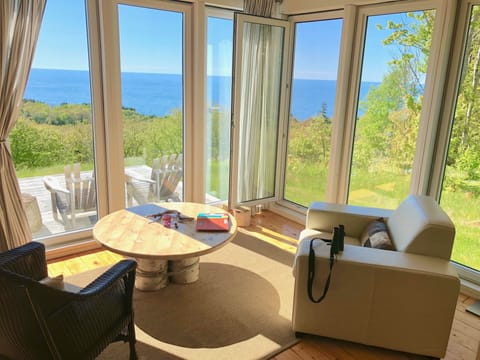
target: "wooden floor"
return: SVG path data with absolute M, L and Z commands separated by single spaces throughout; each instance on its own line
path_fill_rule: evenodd
M 303 359 L 320 360 L 341 359 L 352 360 L 391 360 L 424 359 L 424 357 L 336 340 L 313 336 L 305 336 L 299 343 L 274 357 L 272 360 L 299 360 Z M 445 359 L 452 360 L 480 360 L 476 355 L 479 348 L 480 338 L 480 318 L 466 311 L 466 307 L 476 301 L 462 294 L 459 297 L 451 334 Z M 251 226 L 239 230 L 291 252 L 295 252 L 298 235 L 303 227 L 296 223 L 264 210 L 261 214 L 252 217 Z M 94 268 L 111 264 L 123 258 L 108 251 L 101 251 L 82 254 L 48 263 L 49 273 L 52 276 L 62 273 L 67 276 Z

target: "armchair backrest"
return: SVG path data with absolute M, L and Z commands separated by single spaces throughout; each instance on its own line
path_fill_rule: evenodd
M 50 351 L 28 297 L 27 289 L 28 285 L 48 275 L 45 257 L 45 248 L 43 244 L 36 242 L 31 242 L 24 246 L 0 253 L 0 358 L 22 359 L 52 359 Z
M 455 234 L 455 228 L 450 218 L 433 198 L 427 196 L 415 195 L 409 195 L 390 216 L 387 221 L 387 226 L 396 249 L 399 251 L 442 258 L 450 260 Z

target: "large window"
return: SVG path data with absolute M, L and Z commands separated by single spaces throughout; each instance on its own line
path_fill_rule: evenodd
M 183 177 L 183 121 L 184 117 L 183 36 L 183 13 L 130 5 L 118 4 L 119 45 L 120 51 L 123 136 L 123 143 L 126 184 L 126 198 L 127 206 L 141 205 L 149 202 L 174 201 L 181 201 L 183 197 L 182 181 Z
M 93 128 L 89 63 L 85 6 L 84 0 L 48 0 L 46 7 L 33 62 L 18 121 L 10 136 L 10 144 L 25 207 L 34 239 L 91 228 L 97 219 L 96 187 L 95 182 Z
M 425 81 L 435 16 L 435 10 L 419 11 L 367 16 L 363 56 L 358 96 L 355 131 L 348 198 L 348 204 L 389 208 L 395 208 L 409 193 L 420 118 L 423 105 Z
M 288 145 L 285 172 L 285 182 L 284 199 L 307 207 L 313 198 L 318 201 L 325 200 L 326 185 L 330 155 L 330 141 L 332 133 L 332 123 L 335 106 L 336 86 L 342 25 L 342 19 L 330 19 L 295 23 L 295 34 L 294 60 L 288 132 Z M 324 41 L 314 41 L 320 38 Z

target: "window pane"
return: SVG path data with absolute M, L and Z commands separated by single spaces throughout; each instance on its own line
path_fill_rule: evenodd
M 207 54 L 207 106 L 205 151 L 207 203 L 228 199 L 229 175 L 230 143 L 231 105 L 232 65 L 233 37 L 233 20 L 227 19 L 208 17 Z
M 84 0 L 49 0 L 46 6 L 34 58 L 17 123 L 10 136 L 10 143 L 27 215 L 35 239 L 74 230 L 89 228 L 97 221 L 97 213 L 94 174 L 91 100 L 85 9 Z
M 478 69 L 480 62 L 480 6 L 473 6 L 472 11 L 462 74 L 463 75 L 458 94 L 448 153 L 441 197 L 441 205 L 453 220 L 456 228 L 456 235 L 452 257 L 454 261 L 475 269 L 480 270 L 480 143 L 480 108 L 478 102 L 480 95 L 480 87 L 478 81 Z
M 296 24 L 293 79 L 292 87 L 288 139 L 288 147 L 284 198 L 288 200 L 307 207 L 313 199 L 320 201 L 325 199 L 325 191 L 330 149 L 330 142 L 333 112 L 335 107 L 336 84 L 341 36 L 342 24 L 342 19 L 335 19 L 300 23 Z
M 124 155 L 127 195 L 127 207 L 150 202 L 171 200 L 180 201 L 183 197 L 182 185 L 183 169 L 183 13 L 125 5 L 118 5 L 119 20 L 122 108 Z
M 403 13 L 373 16 L 368 17 L 364 50 L 361 81 L 355 133 L 348 200 L 350 204 L 388 208 L 395 208 L 408 195 L 422 104 L 423 94 L 435 12 L 431 11 L 420 11 L 412 13 Z

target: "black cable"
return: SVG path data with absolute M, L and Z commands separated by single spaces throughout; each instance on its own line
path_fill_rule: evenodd
M 307 289 L 309 298 L 312 302 L 317 303 L 321 302 L 325 297 L 327 293 L 329 288 L 332 271 L 335 260 L 335 256 L 339 251 L 343 251 L 344 235 L 344 226 L 339 224 L 339 227 L 334 227 L 333 237 L 331 241 L 330 254 L 329 269 L 329 273 L 324 287 L 323 294 L 317 299 L 314 298 L 313 293 L 313 285 L 315 274 L 315 252 L 313 248 L 313 242 L 316 240 L 320 240 L 326 242 L 330 242 L 330 240 L 318 238 L 311 239 L 310 243 L 308 265 L 308 276 Z

